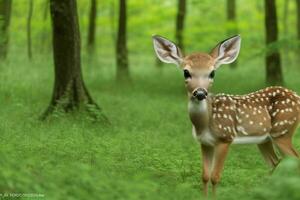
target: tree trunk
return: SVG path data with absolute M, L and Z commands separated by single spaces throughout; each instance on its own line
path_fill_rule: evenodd
M 236 1 L 234 0 L 227 0 L 227 20 L 230 21 L 235 21 L 236 19 Z
M 238 33 L 238 27 L 236 17 L 236 0 L 227 0 L 227 4 L 226 9 L 228 25 L 227 28 L 227 33 L 228 37 L 232 37 L 233 35 L 237 35 Z M 229 65 L 233 68 L 236 68 L 237 66 L 237 60 L 233 63 Z
M 77 7 L 76 0 L 50 0 L 50 6 L 52 26 L 53 36 L 53 50 L 55 70 L 55 81 L 52 99 L 49 107 L 43 117 L 46 117 L 55 110 L 59 109 L 60 111 L 67 112 L 77 110 L 81 108 L 86 108 L 96 118 L 108 120 L 99 112 L 94 111 L 100 111 L 100 109 L 92 99 L 84 83 L 81 70 L 80 45 L 80 36 L 77 12 Z
M 266 80 L 268 84 L 283 84 L 283 78 L 281 66 L 281 61 L 280 54 L 278 49 L 274 49 L 269 54 L 268 52 L 265 59 L 266 65 Z M 265 17 L 266 39 L 266 45 L 268 46 L 278 40 L 278 29 L 277 22 L 276 7 L 275 0 L 265 0 Z
M 48 16 L 49 10 L 49 5 L 50 1 L 49 0 L 45 0 L 45 2 L 44 7 L 45 5 L 43 12 L 43 21 L 46 21 Z
M 27 43 L 28 53 L 28 57 L 31 61 L 32 57 L 32 46 L 31 31 L 31 22 L 33 11 L 33 0 L 29 0 L 29 8 L 27 20 Z
M 9 26 L 10 22 L 11 10 L 12 0 L 0 0 L 0 40 L 0 58 L 1 60 L 6 59 L 8 50 L 9 34 Z
M 119 0 L 119 21 L 117 39 L 116 53 L 117 63 L 117 80 L 124 81 L 129 81 L 129 72 L 128 59 L 127 40 L 127 32 L 126 28 L 127 24 L 126 4 L 126 0 Z
M 87 43 L 90 53 L 93 53 L 95 46 L 95 40 L 96 24 L 97 6 L 97 0 L 91 0 L 90 10 L 89 19 L 88 35 L 88 39 Z
M 178 0 L 177 16 L 176 21 L 176 31 L 175 35 L 177 43 L 180 49 L 184 52 L 184 45 L 183 38 L 184 26 L 186 11 L 186 0 Z

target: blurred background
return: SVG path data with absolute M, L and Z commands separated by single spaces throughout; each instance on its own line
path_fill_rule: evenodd
M 187 112 L 187 99 L 184 87 L 183 73 L 176 66 L 163 64 L 154 55 L 151 36 L 157 34 L 176 42 L 186 54 L 194 52 L 208 52 L 221 41 L 239 33 L 243 39 L 239 57 L 234 64 L 222 66 L 216 73 L 212 92 L 219 93 L 243 94 L 257 90 L 269 85 L 281 85 L 300 93 L 300 75 L 299 59 L 300 45 L 300 0 L 294 0 L 143 0 L 76 0 L 57 0 L 0 0 L 0 163 L 0 198 L 19 193 L 19 199 L 28 199 L 25 194 L 35 194 L 34 199 L 201 199 L 201 163 L 198 144 L 193 140 Z M 300 199 L 300 163 L 292 159 L 284 160 L 272 176 L 255 146 L 233 146 L 227 160 L 219 190 L 219 199 Z M 300 136 L 296 135 L 294 141 L 296 148 L 300 151 Z

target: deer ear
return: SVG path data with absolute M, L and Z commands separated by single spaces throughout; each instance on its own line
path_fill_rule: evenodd
M 183 58 L 183 56 L 180 49 L 172 42 L 160 36 L 159 36 L 156 35 L 152 37 L 153 41 L 154 49 L 157 56 L 161 61 L 167 63 L 171 63 L 175 64 L 179 66 L 182 62 Z
M 229 64 L 235 61 L 239 53 L 240 49 L 241 41 L 241 37 L 238 35 L 236 35 L 221 42 L 210 52 L 211 56 L 215 58 L 216 62 L 215 64 L 215 68 L 218 68 L 220 65 L 225 64 Z

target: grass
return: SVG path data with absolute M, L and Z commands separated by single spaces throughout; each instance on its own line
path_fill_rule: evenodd
M 53 64 L 50 57 L 39 56 L 31 63 L 21 56 L 0 64 L 0 157 L 0 193 L 37 193 L 45 195 L 39 199 L 188 199 L 201 199 L 201 163 L 198 144 L 193 139 L 187 113 L 187 104 L 181 72 L 172 66 L 165 66 L 161 69 L 155 69 L 151 58 L 133 60 L 131 72 L 133 79 L 133 84 L 125 86 L 114 82 L 114 65 L 109 61 L 97 58 L 92 62 L 87 57 L 83 58 L 84 78 L 93 97 L 113 123 L 112 127 L 105 127 L 90 120 L 88 116 L 78 114 L 68 115 L 58 113 L 52 119 L 45 122 L 38 121 L 38 117 L 46 108 L 50 100 L 53 85 Z M 282 177 L 286 171 L 298 169 L 292 161 L 288 161 L 275 176 L 270 178 L 268 169 L 255 146 L 233 146 L 229 154 L 219 189 L 220 199 L 268 199 L 268 188 L 273 195 L 271 185 L 276 182 L 275 188 L 281 188 Z M 240 62 L 238 70 L 232 70 L 225 66 L 217 72 L 213 91 L 240 94 L 256 90 L 264 86 L 264 75 L 262 62 L 252 61 L 247 63 Z M 300 92 L 297 67 L 292 65 L 284 69 L 286 82 L 288 87 Z M 290 184 L 295 187 L 287 191 L 296 191 L 300 185 L 299 176 L 292 173 L 288 177 L 299 177 Z M 296 146 L 300 151 L 300 133 L 293 139 Z M 261 192 L 258 188 L 267 188 Z M 293 199 L 294 195 L 287 199 Z M 280 199 L 286 199 L 279 195 Z

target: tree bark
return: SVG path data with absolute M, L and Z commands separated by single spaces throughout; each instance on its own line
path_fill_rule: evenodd
M 45 118 L 55 110 L 66 112 L 77 110 L 81 108 L 85 108 L 95 117 L 102 120 L 103 119 L 107 120 L 105 116 L 97 111 L 102 111 L 92 99 L 84 83 L 82 75 L 81 66 L 80 49 L 81 51 L 80 42 L 80 36 L 77 12 L 77 7 L 76 0 L 50 0 L 50 6 L 52 26 L 53 36 L 53 49 L 55 73 L 55 81 L 52 99 L 49 107 L 42 118 Z
M 234 0 L 227 0 L 227 20 L 230 21 L 235 21 L 236 19 L 236 1 Z
M 9 33 L 9 27 L 11 15 L 12 0 L 0 0 L 0 38 L 1 36 L 0 43 L 0 59 L 2 60 L 6 59 L 8 51 Z
M 233 35 L 237 35 L 238 33 L 238 28 L 236 16 L 236 0 L 228 0 L 226 1 L 227 3 L 226 9 L 228 25 L 227 28 L 227 33 L 228 37 L 232 37 Z M 233 63 L 229 65 L 233 68 L 236 68 L 238 63 L 237 60 Z
M 267 47 L 275 42 L 277 42 L 278 38 L 278 31 L 277 20 L 276 7 L 275 0 L 265 0 L 265 21 L 266 39 L 266 43 Z M 277 48 L 268 53 L 267 54 L 265 59 L 266 67 L 266 80 L 268 84 L 283 84 L 283 78 L 281 66 L 281 60 L 279 51 Z
M 32 46 L 31 29 L 31 22 L 33 11 L 33 0 L 29 0 L 29 7 L 27 21 L 27 43 L 28 57 L 31 61 L 32 59 Z
M 117 80 L 124 81 L 129 81 L 130 77 L 129 76 L 128 55 L 127 44 L 127 31 L 126 29 L 127 25 L 126 0 L 119 0 L 119 22 L 118 26 L 117 43 L 116 49 L 117 67 Z
M 95 46 L 95 40 L 96 24 L 97 6 L 97 0 L 91 0 L 90 10 L 89 19 L 88 35 L 88 39 L 87 43 L 90 53 L 93 53 Z
M 184 52 L 184 43 L 183 41 L 184 25 L 186 13 L 186 0 L 178 0 L 177 16 L 176 19 L 176 31 L 175 35 L 177 43 L 180 49 Z

